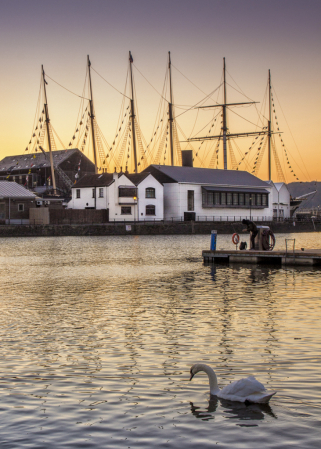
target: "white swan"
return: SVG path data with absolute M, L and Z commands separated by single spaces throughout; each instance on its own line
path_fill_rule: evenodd
M 200 371 L 204 371 L 208 375 L 210 388 L 210 394 L 226 400 L 242 402 L 263 403 L 267 403 L 276 392 L 267 391 L 263 385 L 252 376 L 235 381 L 220 390 L 217 383 L 217 378 L 213 369 L 208 365 L 201 363 L 197 363 L 192 366 L 190 370 L 191 375 L 190 380 L 194 377 L 194 375 Z

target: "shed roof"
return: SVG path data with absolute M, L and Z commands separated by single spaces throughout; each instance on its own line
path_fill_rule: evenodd
M 135 174 L 128 174 L 126 173 L 127 178 L 130 180 L 137 186 L 145 179 L 150 175 L 154 177 L 158 182 L 160 182 L 157 178 L 153 176 L 153 174 L 149 172 L 143 171 L 143 172 Z
M 144 170 L 144 172 L 150 171 L 161 183 L 170 183 L 174 182 L 181 183 L 186 183 L 207 185 L 232 186 L 257 187 L 261 187 L 266 188 L 270 185 L 253 175 L 245 171 L 232 170 L 212 169 L 193 167 L 170 166 L 160 165 L 151 165 Z
M 36 195 L 15 182 L 4 181 L 0 181 L 0 198 L 17 198 L 32 199 L 36 198 Z
M 113 182 L 113 174 L 111 173 L 105 173 L 101 174 L 86 174 L 71 188 L 90 187 L 99 187 L 108 186 L 112 184 Z
M 40 150 L 36 153 L 31 153 L 6 157 L 0 161 L 0 173 L 9 171 L 14 172 L 17 170 L 31 169 L 50 167 L 50 159 L 49 152 L 43 152 Z M 76 148 L 72 149 L 68 149 L 52 151 L 53 161 L 55 167 L 59 165 L 73 154 L 76 152 L 82 153 Z

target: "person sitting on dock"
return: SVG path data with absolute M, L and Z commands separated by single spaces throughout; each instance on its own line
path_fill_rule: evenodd
M 245 219 L 243 219 L 241 223 L 247 225 L 247 228 L 242 230 L 244 231 L 242 232 L 246 231 L 250 232 L 251 250 L 254 250 L 255 248 L 255 238 L 258 234 L 257 226 L 256 225 L 253 221 Z

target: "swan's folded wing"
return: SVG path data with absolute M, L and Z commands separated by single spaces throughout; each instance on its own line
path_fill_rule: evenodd
M 266 391 L 264 385 L 259 382 L 253 376 L 249 376 L 251 377 L 241 379 L 230 384 L 223 388 L 220 393 L 223 396 L 229 395 L 242 397 L 246 397 L 253 394 Z

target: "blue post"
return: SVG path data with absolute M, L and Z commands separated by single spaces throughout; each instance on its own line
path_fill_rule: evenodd
M 210 250 L 216 250 L 217 235 L 217 231 L 216 230 L 212 230 L 211 233 L 211 241 Z

